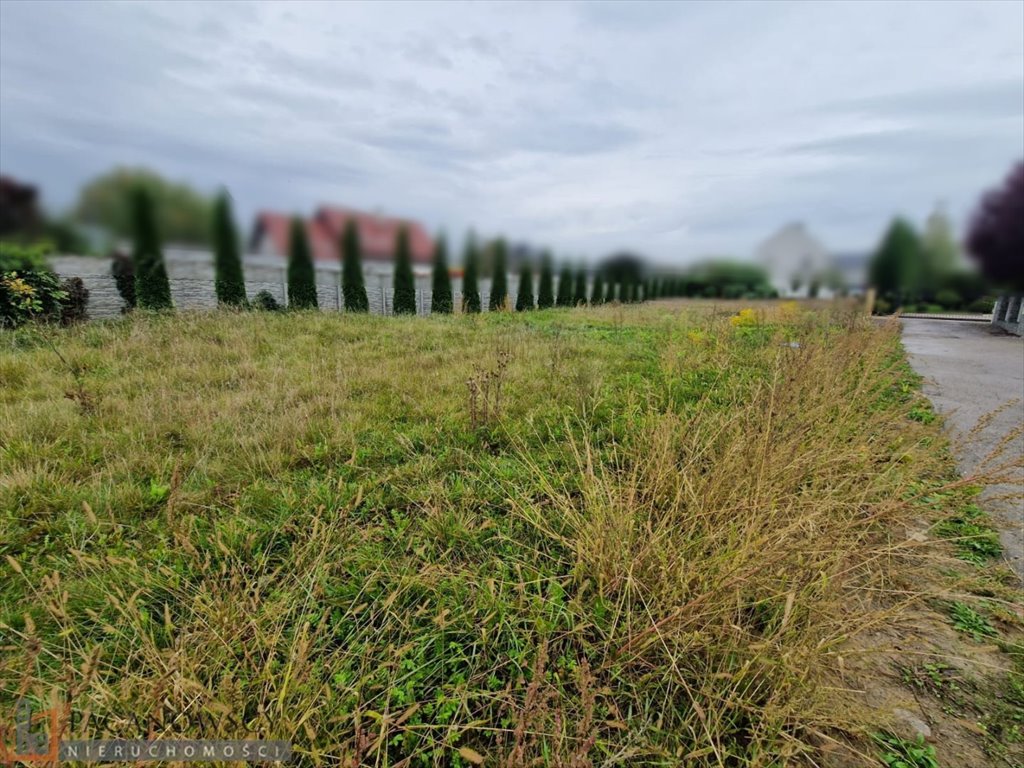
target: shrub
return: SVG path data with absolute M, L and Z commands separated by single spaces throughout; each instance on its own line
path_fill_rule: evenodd
M 60 318 L 61 324 L 65 326 L 87 321 L 87 308 L 89 297 L 89 292 L 80 277 L 72 277 L 63 281 L 61 288 L 65 295 L 62 304 Z
M 489 311 L 499 311 L 505 308 L 508 292 L 507 281 L 506 248 L 504 240 L 500 238 L 493 244 L 493 270 L 491 290 L 489 301 Z
M 532 271 L 528 262 L 524 262 L 520 269 L 519 284 L 515 307 L 516 311 L 524 311 L 534 309 L 534 305 L 532 285 Z
M 219 304 L 238 307 L 245 306 L 246 296 L 243 271 L 237 237 L 237 232 L 232 217 L 229 197 L 226 192 L 222 192 L 215 201 L 213 219 L 215 289 Z
M 398 232 L 396 242 L 393 307 L 394 314 L 416 314 L 416 304 L 415 285 L 411 262 L 411 254 L 408 233 L 406 227 L 401 227 Z
M 315 273 L 306 234 L 305 224 L 297 217 L 292 220 L 289 242 L 289 257 L 287 269 L 288 305 L 292 308 L 318 308 L 318 303 L 315 282 Z
M 581 267 L 576 273 L 575 283 L 574 287 L 573 304 L 577 306 L 587 304 L 586 270 Z
M 462 312 L 467 313 L 478 313 L 482 310 L 478 284 L 479 256 L 474 236 L 471 231 L 467 239 L 464 257 L 464 269 L 462 299 Z
M 64 302 L 67 297 L 61 286 L 59 279 L 46 262 L 44 248 L 20 246 L 10 243 L 0 243 L 0 327 L 17 327 L 31 320 L 52 321 L 60 318 Z
M 550 254 L 546 252 L 541 256 L 541 268 L 539 280 L 537 305 L 539 309 L 544 309 L 553 307 L 555 303 L 553 280 L 553 269 Z
M 949 289 L 944 289 L 937 292 L 935 299 L 936 303 L 947 309 L 955 309 L 960 307 L 963 303 L 962 297 L 954 291 Z
M 448 263 L 446 240 L 442 233 L 437 239 L 435 246 L 432 280 L 431 312 L 441 314 L 451 314 L 453 310 L 453 295 Z
M 369 305 L 361 262 L 361 247 L 358 229 L 356 222 L 350 219 L 345 226 L 342 236 L 340 251 L 342 255 L 342 290 L 345 310 L 350 312 L 365 313 L 369 312 Z
M 560 272 L 556 298 L 556 306 L 561 307 L 567 307 L 572 306 L 573 300 L 573 281 L 571 271 L 569 266 L 564 266 Z
M 111 274 L 115 282 L 116 288 L 124 303 L 122 313 L 132 310 L 137 306 L 135 283 L 134 263 L 130 256 L 120 251 L 115 251 L 111 258 Z
M 603 304 L 605 299 L 604 292 L 604 284 L 603 284 L 601 272 L 598 270 L 595 274 L 594 280 L 591 291 L 591 296 L 590 301 L 591 305 L 596 305 Z
M 265 311 L 280 311 L 282 307 L 273 295 L 267 290 L 261 290 L 256 294 L 251 303 L 252 308 Z
M 971 312 L 984 313 L 988 314 L 993 312 L 995 303 L 993 299 L 989 298 L 981 298 L 972 302 L 967 306 L 967 310 Z
M 142 309 L 161 310 L 173 308 L 170 287 L 161 249 L 152 200 L 146 188 L 139 187 L 134 190 L 132 201 L 132 219 L 134 236 L 133 263 L 135 278 L 135 289 L 138 305 Z

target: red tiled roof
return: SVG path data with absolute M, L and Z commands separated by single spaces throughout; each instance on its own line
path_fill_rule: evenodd
M 308 239 L 316 261 L 335 261 L 339 259 L 338 244 L 345 226 L 349 220 L 354 219 L 358 226 L 363 257 L 370 260 L 390 260 L 394 258 L 395 245 L 399 228 L 404 225 L 409 233 L 411 254 L 414 263 L 431 263 L 433 243 L 423 226 L 417 222 L 379 216 L 337 207 L 321 206 L 312 219 L 306 221 Z M 288 242 L 292 216 L 271 212 L 261 212 L 256 216 L 251 245 L 255 246 L 262 232 L 267 234 L 277 254 L 284 256 L 288 251 Z

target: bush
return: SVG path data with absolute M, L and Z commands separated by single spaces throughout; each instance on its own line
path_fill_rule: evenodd
M 947 309 L 956 309 L 962 306 L 963 300 L 961 296 L 955 291 L 948 289 L 944 289 L 937 292 L 935 296 L 935 303 Z
M 64 302 L 67 297 L 61 286 L 59 279 L 46 262 L 44 248 L 21 246 L 9 243 L 0 243 L 0 327 L 17 327 L 32 320 L 51 321 L 60 319 Z
M 980 298 L 970 303 L 967 307 L 967 311 L 972 312 L 989 314 L 993 312 L 995 303 L 994 299 L 988 298 Z
M 61 307 L 60 321 L 62 325 L 69 326 L 87 320 L 87 308 L 89 297 L 89 292 L 80 277 L 72 277 L 63 281 L 61 289 L 66 295 Z
M 119 251 L 115 251 L 112 255 L 111 272 L 118 292 L 124 302 L 122 313 L 133 310 L 137 305 L 135 282 L 134 262 L 130 256 Z
M 269 311 L 280 311 L 282 307 L 268 290 L 260 290 L 254 297 L 251 303 L 251 307 L 258 310 Z

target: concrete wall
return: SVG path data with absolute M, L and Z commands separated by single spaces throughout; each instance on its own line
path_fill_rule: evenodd
M 164 253 L 174 306 L 180 309 L 213 309 L 217 306 L 211 253 L 204 251 L 168 248 Z M 110 259 L 67 255 L 50 256 L 50 264 L 62 278 L 76 276 L 81 278 L 89 292 L 88 314 L 90 318 L 118 317 L 121 313 L 123 304 L 110 271 Z M 247 295 L 251 300 L 259 291 L 268 290 L 281 305 L 286 305 L 287 280 L 285 263 L 282 259 L 256 254 L 244 256 L 243 263 Z M 393 276 L 391 264 L 372 264 L 365 265 L 364 273 L 371 314 L 393 314 Z M 317 263 L 315 267 L 318 302 L 320 309 L 339 311 L 343 306 L 340 278 L 341 265 Z M 414 271 L 417 310 L 420 315 L 429 315 L 432 295 L 430 270 L 416 266 Z M 490 279 L 481 279 L 479 285 L 482 307 L 486 312 L 490 294 Z M 518 290 L 518 275 L 509 274 L 508 279 L 510 304 L 514 306 Z M 456 278 L 453 282 L 454 302 L 456 307 L 462 306 L 461 280 Z
M 1024 296 L 1018 295 L 1014 296 L 1000 296 L 993 309 L 992 325 L 1001 329 L 1020 336 L 1024 336 Z

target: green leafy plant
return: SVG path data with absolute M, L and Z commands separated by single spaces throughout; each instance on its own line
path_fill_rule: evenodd
M 997 533 L 991 526 L 987 525 L 985 515 L 976 504 L 967 504 L 963 512 L 938 523 L 933 529 L 936 535 L 952 541 L 956 549 L 957 557 L 966 561 L 981 565 L 1002 554 L 1002 547 Z
M 982 615 L 969 606 L 959 601 L 956 601 L 950 604 L 949 613 L 954 628 L 966 634 L 970 634 L 975 640 L 979 641 L 984 637 L 993 637 L 999 634 L 986 617 Z
M 890 768 L 940 768 L 934 747 L 925 743 L 923 737 L 919 735 L 914 741 L 904 739 L 893 734 L 874 734 L 873 739 L 883 750 L 879 756 L 880 760 Z

